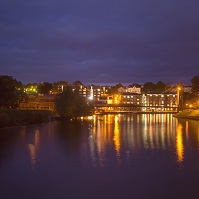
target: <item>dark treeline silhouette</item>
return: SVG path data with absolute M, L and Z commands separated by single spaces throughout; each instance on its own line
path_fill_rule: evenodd
M 92 115 L 94 110 L 91 102 L 87 101 L 86 99 L 79 95 L 78 89 L 73 90 L 72 88 L 68 86 L 68 87 L 65 88 L 62 93 L 60 93 L 56 96 L 55 103 L 56 110 L 57 112 L 63 119 L 68 120 L 74 118 L 74 119 L 78 117 L 83 116 Z

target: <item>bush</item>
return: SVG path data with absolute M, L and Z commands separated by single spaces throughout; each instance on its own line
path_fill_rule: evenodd
M 1 111 L 0 112 L 0 126 L 16 125 L 23 124 L 37 124 L 41 123 L 48 122 L 49 118 L 49 117 L 53 115 L 53 112 L 44 110 L 3 110 Z
M 0 111 L 0 126 L 4 126 L 9 125 L 10 120 L 8 114 L 6 112 L 2 111 Z

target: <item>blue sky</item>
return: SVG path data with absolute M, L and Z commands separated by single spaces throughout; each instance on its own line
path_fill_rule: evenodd
M 156 82 L 160 80 L 170 83 L 177 83 L 182 82 L 188 84 L 193 76 L 199 75 L 199 1 L 197 0 L 126 0 L 39 0 L 0 0 L 0 75 L 10 75 L 25 83 L 46 81 L 51 82 L 62 80 L 72 82 L 79 80 L 84 83 L 113 83 L 117 82 L 126 83 L 144 83 L 149 81 Z

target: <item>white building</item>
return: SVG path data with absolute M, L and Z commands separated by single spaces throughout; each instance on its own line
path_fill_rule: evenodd
M 124 92 L 130 93 L 134 93 L 141 94 L 141 87 L 131 86 L 127 86 L 129 87 L 120 87 L 118 90 L 119 93 L 126 93 Z

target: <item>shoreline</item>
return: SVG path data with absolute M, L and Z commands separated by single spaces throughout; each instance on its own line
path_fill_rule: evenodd
M 32 125 L 36 125 L 45 123 L 49 121 L 50 117 L 51 117 L 55 114 L 51 111 L 45 110 L 26 110 L 10 109 L 6 109 L 4 110 L 0 110 L 0 128 L 17 126 Z
M 189 119 L 192 120 L 199 120 L 199 109 L 188 109 L 184 110 L 174 115 L 175 118 Z

